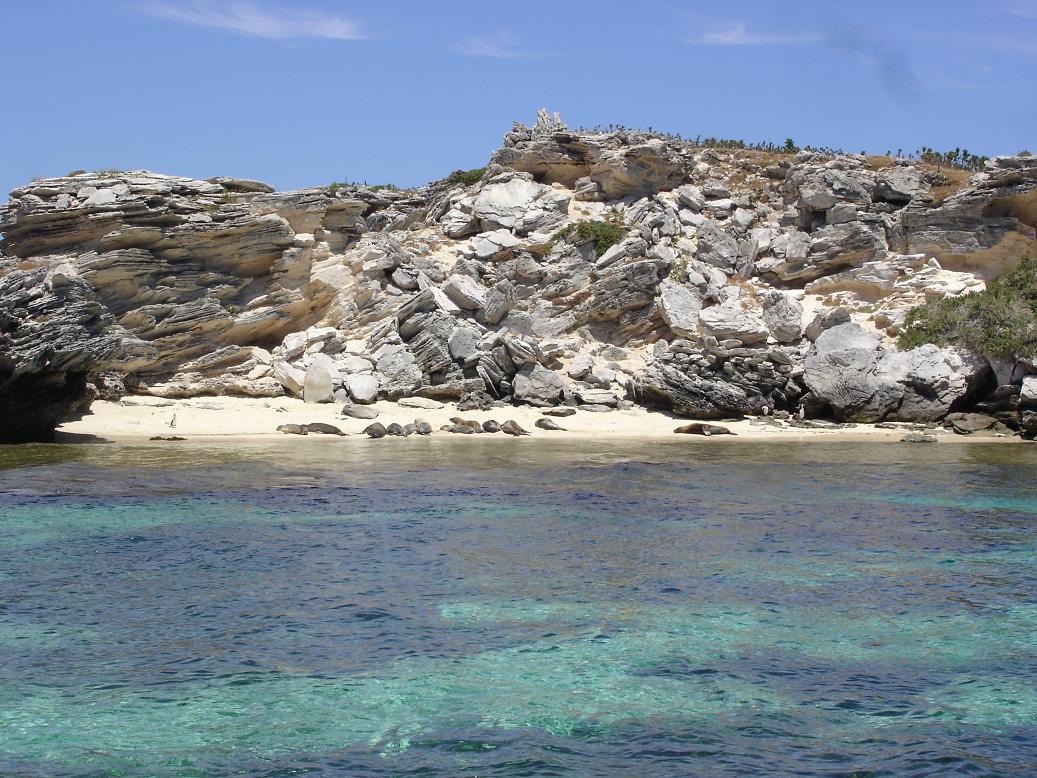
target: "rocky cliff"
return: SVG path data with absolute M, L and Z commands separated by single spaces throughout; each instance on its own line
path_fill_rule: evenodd
M 936 420 L 964 407 L 979 407 L 1018 427 L 1027 404 L 1023 380 L 1037 369 L 1030 361 L 994 365 L 972 354 L 930 346 L 899 352 L 893 344 L 910 307 L 932 297 L 967 294 L 1037 249 L 1037 157 L 998 157 L 971 177 L 906 160 L 808 152 L 789 154 L 708 148 L 649 132 L 575 132 L 543 114 L 533 128 L 516 124 L 485 170 L 451 177 L 416 190 L 346 185 L 279 193 L 259 182 L 226 177 L 201 181 L 146 172 L 87 173 L 37 181 L 14 191 L 0 212 L 0 314 L 6 339 L 0 345 L 0 400 L 27 421 L 0 430 L 5 439 L 40 437 L 84 399 L 87 372 L 115 371 L 131 391 L 167 396 L 296 394 L 310 401 L 363 403 L 412 395 L 458 400 L 467 408 L 501 401 L 539 405 L 565 403 L 601 413 L 637 401 L 700 419 L 783 411 L 848 421 Z

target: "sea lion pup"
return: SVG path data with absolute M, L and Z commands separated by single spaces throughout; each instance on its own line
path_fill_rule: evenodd
M 460 417 L 451 417 L 450 422 L 456 425 L 469 427 L 474 433 L 478 433 L 480 434 L 484 432 L 482 425 L 478 421 L 472 420 L 467 420 Z
M 345 436 L 345 433 L 335 426 L 330 424 L 317 422 L 319 423 L 310 423 L 303 425 L 308 433 L 313 433 L 334 435 Z
M 696 434 L 705 436 L 722 435 L 733 435 L 737 434 L 725 427 L 720 425 L 701 423 L 691 423 L 675 429 L 673 433 L 680 434 Z
M 402 437 L 404 433 L 403 428 L 400 424 L 394 422 L 389 424 L 386 428 L 386 434 L 390 436 L 397 436 Z
M 364 429 L 362 432 L 372 438 L 382 438 L 387 434 L 387 430 L 385 426 L 378 422 L 375 422 Z
M 307 435 L 308 431 L 306 425 L 293 424 L 292 423 L 279 425 L 276 430 L 286 434 Z
M 416 425 L 413 423 L 409 423 L 402 426 L 402 434 L 405 438 L 416 433 Z
M 491 419 L 484 422 L 482 425 L 484 432 L 489 433 L 495 433 L 501 431 L 501 425 L 496 421 Z
M 535 423 L 535 426 L 542 429 L 556 431 L 565 431 L 565 429 L 547 417 L 538 419 Z
M 514 436 L 530 435 L 530 433 L 522 428 L 513 420 L 509 420 L 501 425 L 500 429 L 505 433 Z
M 433 431 L 431 426 L 425 419 L 415 419 L 414 426 L 416 434 L 424 436 L 431 435 Z

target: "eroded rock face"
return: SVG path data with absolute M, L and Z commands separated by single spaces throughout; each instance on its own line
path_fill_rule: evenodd
M 533 128 L 516 125 L 478 181 L 454 177 L 415 190 L 341 185 L 278 193 L 260 182 L 233 178 L 196 180 L 143 172 L 92 174 L 40 181 L 18 189 L 0 211 L 0 250 L 25 262 L 66 263 L 92 292 L 113 336 L 123 341 L 112 366 L 132 389 L 175 398 L 212 394 L 297 397 L 354 404 L 413 397 L 484 407 L 495 402 L 576 403 L 595 413 L 622 406 L 625 388 L 639 401 L 703 419 L 779 410 L 860 419 L 931 419 L 975 400 L 1000 419 L 1025 429 L 1033 413 L 1019 383 L 1037 368 L 1024 362 L 997 366 L 997 379 L 987 384 L 983 366 L 954 351 L 929 348 L 899 353 L 894 344 L 910 307 L 926 299 L 969 293 L 1033 245 L 1037 183 L 1032 159 L 999 158 L 948 198 L 940 172 L 914 162 L 806 152 L 767 163 L 740 151 L 697 148 L 672 136 L 632 131 L 576 132 L 544 114 Z M 619 225 L 618 242 L 607 248 L 570 227 L 591 220 Z
M 57 424 L 89 409 L 91 397 L 87 387 L 88 375 L 107 366 L 118 352 L 120 340 L 110 328 L 111 318 L 85 282 L 76 276 L 71 265 L 52 262 L 39 267 L 20 269 L 12 261 L 0 261 L 0 442 L 51 441 Z
M 945 267 L 979 269 L 988 279 L 1012 267 L 1021 256 L 1037 254 L 1037 157 L 996 157 L 988 163 L 986 169 L 972 177 L 965 188 L 949 197 L 937 207 L 929 207 L 925 204 L 913 204 L 904 210 L 902 217 L 902 254 L 924 253 L 936 257 Z
M 927 345 L 903 352 L 881 348 L 879 338 L 852 322 L 835 326 L 821 333 L 816 342 L 816 352 L 806 359 L 804 381 L 816 399 L 828 407 L 836 419 L 841 421 L 876 422 L 894 418 L 901 421 L 934 421 L 942 418 L 979 386 L 989 373 L 989 366 L 985 361 L 956 350 Z

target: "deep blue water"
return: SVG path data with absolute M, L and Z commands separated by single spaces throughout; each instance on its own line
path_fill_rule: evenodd
M 351 439 L 290 441 L 265 445 L 63 446 L 0 449 L 0 775 L 480 775 L 801 775 L 836 776 L 1037 775 L 1037 446 L 759 443 L 713 440 L 654 443 Z

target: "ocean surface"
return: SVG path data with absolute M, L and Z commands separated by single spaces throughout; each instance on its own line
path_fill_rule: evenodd
M 701 440 L 645 442 L 435 439 L 375 441 L 308 439 L 272 443 L 27 446 L 0 448 L 0 776 L 410 776 L 761 776 L 1037 776 L 1037 445 L 814 443 Z

